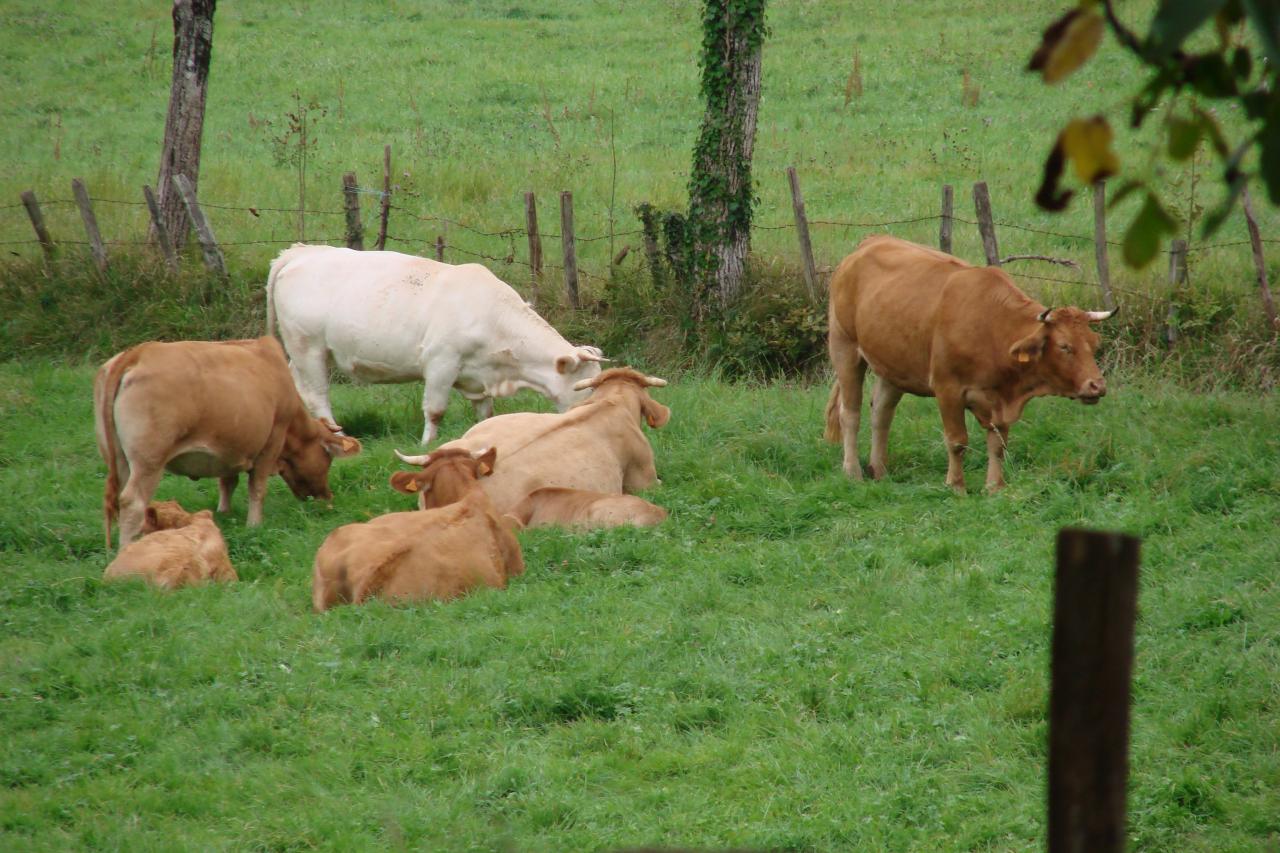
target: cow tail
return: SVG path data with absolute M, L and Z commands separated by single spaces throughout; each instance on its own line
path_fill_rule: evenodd
M 125 371 L 138 360 L 133 350 L 116 356 L 107 363 L 99 374 L 100 382 L 95 383 L 96 418 L 102 441 L 102 448 L 108 471 L 104 492 L 103 507 L 103 516 L 106 547 L 109 551 L 112 546 L 111 528 L 118 515 L 120 486 L 118 464 L 118 439 L 114 417 L 114 405 Z
M 834 378 L 826 409 L 826 420 L 823 439 L 836 444 L 842 440 L 842 430 L 839 415 L 841 403 L 841 394 L 839 380 Z

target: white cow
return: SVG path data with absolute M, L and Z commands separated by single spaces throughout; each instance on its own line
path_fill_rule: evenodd
M 423 410 L 426 421 L 422 443 L 434 441 L 452 386 L 473 402 L 478 420 L 492 415 L 492 400 L 528 387 L 546 396 L 562 411 L 587 394 L 573 390 L 576 383 L 599 375 L 602 353 L 596 347 L 571 345 L 508 286 L 481 264 L 452 265 L 390 251 L 362 251 L 318 245 L 297 244 L 282 252 L 271 265 L 266 292 L 268 335 L 277 324 L 301 398 L 317 418 L 334 420 L 328 398 L 329 363 L 360 382 L 391 383 L 424 380 Z

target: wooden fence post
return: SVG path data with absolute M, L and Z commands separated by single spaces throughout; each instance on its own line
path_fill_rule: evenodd
M 143 185 L 143 192 L 149 211 L 155 235 L 165 261 L 171 272 L 178 272 L 178 260 L 156 196 L 149 185 Z
M 46 261 L 53 261 L 55 247 L 45 224 L 44 218 L 36 197 L 33 191 L 29 190 L 21 193 L 20 197 L 29 217 L 42 249 Z
M 437 261 L 444 262 L 445 240 L 442 235 L 438 235 L 435 242 L 435 257 Z
M 71 182 L 72 192 L 80 212 L 94 261 L 99 270 L 105 272 L 108 265 L 107 255 L 86 188 L 82 180 L 75 177 Z
M 647 263 L 650 269 L 653 284 L 655 291 L 662 291 L 665 287 L 666 280 L 659 251 L 657 235 L 657 225 L 654 219 L 654 211 L 651 205 L 646 202 L 636 206 L 637 217 L 641 220 L 644 250 Z
M 1277 318 L 1276 308 L 1270 291 L 1263 252 L 1263 247 L 1258 226 L 1253 211 L 1250 196 L 1246 187 L 1242 192 L 1242 201 L 1251 243 L 1257 278 L 1267 319 L 1273 333 L 1280 332 L 1280 323 Z
M 538 226 L 535 194 L 530 190 L 524 193 L 525 205 L 526 227 L 528 241 L 529 263 L 531 270 L 531 302 L 536 307 L 539 301 L 539 292 L 542 275 L 542 244 Z
M 1187 245 L 1184 239 L 1173 239 L 1170 244 L 1169 281 L 1170 289 L 1168 310 L 1165 329 L 1165 339 L 1166 345 L 1171 347 L 1177 341 L 1176 294 L 1177 289 L 1187 281 L 1188 276 L 1186 262 Z
M 797 173 L 794 166 L 788 166 L 786 170 L 790 188 L 800 250 L 803 266 L 806 285 L 810 299 L 815 302 L 818 300 L 818 291 L 817 278 L 806 213 Z
M 1106 236 L 1106 185 L 1104 179 L 1093 183 L 1093 193 L 1095 236 L 1095 257 L 1098 277 L 1103 296 L 1104 306 L 1109 311 L 1116 307 L 1110 284 L 1109 271 L 1108 248 Z
M 343 186 L 346 227 L 346 241 L 349 248 L 363 251 L 363 227 L 361 218 L 357 179 L 356 174 L 352 171 L 344 174 L 342 180 Z
M 389 216 L 391 188 L 391 145 L 384 145 L 384 178 L 381 204 L 379 234 L 374 248 L 380 251 L 385 249 Z
M 206 266 L 224 278 L 227 277 L 226 265 L 209 223 L 200 207 L 190 183 L 184 174 L 175 174 L 172 180 L 182 199 L 201 246 Z M 204 297 L 207 301 L 207 292 Z
M 1119 534 L 1065 528 L 1058 533 L 1050 691 L 1048 849 L 1052 853 L 1117 853 L 1125 849 L 1125 801 L 1128 758 L 1130 688 L 1133 659 L 1140 539 Z
M 578 275 L 573 227 L 573 216 L 572 195 L 571 191 L 562 191 L 560 196 L 561 204 L 561 233 L 564 263 L 565 284 L 570 306 L 575 309 L 580 308 L 578 288 Z
M 949 183 L 942 186 L 942 202 L 940 222 L 939 241 L 940 250 L 948 254 L 952 253 L 953 211 L 953 187 Z
M 984 181 L 973 184 L 973 195 L 979 228 L 988 265 L 993 266 L 1000 266 L 1000 261 L 987 183 Z

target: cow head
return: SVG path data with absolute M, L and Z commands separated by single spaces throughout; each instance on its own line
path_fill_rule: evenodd
M 601 374 L 601 362 L 608 362 L 598 347 L 584 345 L 576 347 L 572 353 L 559 356 L 555 359 L 554 366 L 556 374 L 550 396 L 561 413 L 575 403 L 580 402 L 587 397 L 589 393 L 579 391 L 577 387 L 582 381 L 591 379 Z
M 1073 307 L 1046 309 L 1036 317 L 1037 329 L 1012 345 L 1009 352 L 1015 363 L 1028 368 L 1037 378 L 1048 386 L 1050 393 L 1079 400 L 1086 404 L 1096 404 L 1106 393 L 1106 383 L 1095 360 L 1099 337 L 1090 327 L 1091 323 L 1111 318 L 1117 311 L 1086 311 Z
M 407 456 L 395 450 L 397 457 L 408 464 L 423 466 L 417 472 L 399 471 L 390 476 L 390 485 L 399 492 L 418 495 L 420 509 L 431 509 L 459 501 L 473 488 L 478 479 L 492 473 L 496 457 L 496 447 L 489 447 L 473 452 L 460 448 L 441 449 L 429 454 Z
M 212 514 L 206 509 L 193 514 L 184 510 L 178 502 L 169 500 L 167 501 L 153 501 L 146 507 L 141 535 L 146 535 L 153 532 L 180 528 L 191 524 L 196 517 L 207 515 L 212 519 Z
M 587 391 L 597 395 L 608 388 L 629 389 L 635 394 L 639 407 L 639 413 L 652 429 L 664 426 L 670 419 L 670 409 L 650 397 L 647 388 L 667 386 L 666 380 L 656 377 L 648 376 L 630 368 L 611 368 L 592 378 L 579 381 L 573 388 L 578 391 Z
M 286 435 L 285 444 L 280 456 L 278 472 L 298 499 L 317 498 L 327 501 L 333 499 L 328 484 L 329 468 L 334 458 L 354 456 L 362 450 L 358 439 L 343 434 L 339 426 L 330 421 L 323 421 L 306 417 L 307 428 L 290 430 Z

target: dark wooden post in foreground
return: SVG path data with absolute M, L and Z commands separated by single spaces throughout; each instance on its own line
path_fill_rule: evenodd
M 52 261 L 54 254 L 54 244 L 46 227 L 43 215 L 34 192 L 30 190 L 21 193 L 20 197 L 30 219 L 34 230 L 40 243 L 46 261 Z
M 1130 691 L 1133 657 L 1140 540 L 1126 535 L 1065 528 L 1058 533 L 1050 700 L 1048 853 L 1117 853 L 1124 850 Z
M 444 262 L 445 239 L 442 235 L 438 235 L 435 242 L 435 259 L 440 262 Z
M 1263 247 L 1258 226 L 1253 211 L 1250 196 L 1246 187 L 1242 192 L 1242 201 L 1251 243 L 1257 278 L 1267 319 L 1273 333 L 1280 332 L 1280 324 L 1278 320 L 1275 306 L 1269 286 L 1263 252 Z
M 992 213 L 988 188 L 986 182 L 978 182 L 973 185 L 973 195 L 979 228 L 988 265 L 993 266 L 999 266 L 1000 262 Z
M 804 203 L 795 166 L 788 166 L 786 171 L 790 188 L 799 244 L 807 290 L 811 301 L 817 302 L 818 295 L 817 277 Z
M 942 204 L 940 221 L 939 240 L 940 250 L 948 254 L 952 253 L 953 211 L 953 186 L 948 184 L 942 186 Z
M 391 146 L 387 144 L 384 148 L 384 178 L 381 202 L 379 233 L 374 248 L 380 251 L 384 249 L 387 236 L 391 191 Z
M 363 227 L 361 218 L 357 179 L 355 172 L 347 172 L 342 177 L 346 228 L 346 241 L 349 248 L 363 251 Z
M 565 286 L 570 305 L 575 309 L 580 308 L 580 303 L 578 289 L 578 274 L 576 262 L 576 251 L 574 234 L 572 196 L 571 191 L 562 191 L 560 196 L 561 204 L 561 233 L 564 263 Z
M 1095 227 L 1095 257 L 1098 277 L 1106 310 L 1114 310 L 1115 303 L 1110 284 L 1109 271 L 1108 249 L 1106 237 L 1106 217 L 1105 213 L 1106 201 L 1105 181 L 1096 181 L 1093 185 L 1093 196 Z
M 149 185 L 143 185 L 143 192 L 150 214 L 153 231 L 166 263 L 171 272 L 178 272 L 178 260 L 157 198 Z
M 206 266 L 225 278 L 227 274 L 224 258 L 218 246 L 210 225 L 199 205 L 192 186 L 185 176 L 180 174 L 173 177 L 173 182 L 183 201 L 192 225 L 195 229 L 201 246 Z
M 525 203 L 526 227 L 529 255 L 529 263 L 531 270 L 531 289 L 532 303 L 537 307 L 542 271 L 542 247 L 541 238 L 538 227 L 535 194 L 531 191 L 524 193 Z
M 108 265 L 107 255 L 86 188 L 83 181 L 78 178 L 74 178 L 71 183 L 72 191 L 81 215 L 94 261 L 99 270 L 105 272 Z

